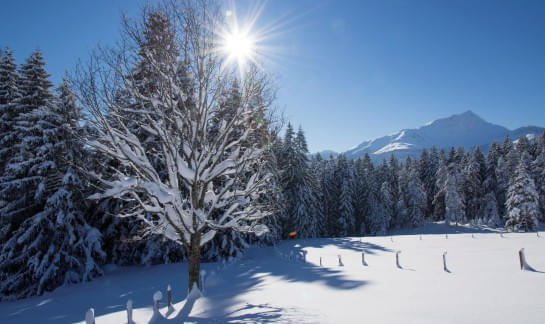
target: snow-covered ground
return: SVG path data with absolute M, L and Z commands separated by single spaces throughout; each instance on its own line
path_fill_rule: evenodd
M 442 226 L 431 226 L 407 235 L 355 238 L 323 239 L 285 241 L 275 247 L 253 248 L 239 261 L 224 267 L 218 264 L 204 264 L 207 274 L 205 296 L 186 306 L 184 301 L 187 277 L 185 264 L 180 264 L 112 269 L 107 275 L 90 283 L 64 287 L 43 296 L 12 302 L 0 302 L 0 323 L 63 323 L 83 321 L 87 308 L 94 307 L 97 316 L 96 323 L 126 323 L 125 305 L 128 299 L 134 300 L 134 317 L 136 323 L 148 323 L 152 313 L 151 306 L 153 292 L 162 289 L 164 297 L 168 283 L 172 285 L 176 311 L 169 316 L 174 317 L 181 308 L 186 321 L 200 323 L 260 323 L 264 322 L 307 323 L 545 323 L 545 273 L 538 270 L 545 270 L 545 235 L 510 233 L 502 234 L 484 231 L 474 232 L 466 228 L 451 229 L 447 239 Z M 527 261 L 536 271 L 520 271 L 518 249 L 525 247 Z M 289 255 L 299 253 L 307 250 L 307 263 L 291 260 Z M 446 250 L 449 273 L 443 270 L 442 255 Z M 400 259 L 402 270 L 395 266 L 395 253 L 401 249 Z M 365 253 L 366 266 L 362 265 L 361 251 Z M 342 258 L 343 266 L 338 266 L 338 255 Z M 180 316 L 175 320 L 165 322 L 181 323 Z M 438 234 L 424 234 L 420 240 L 419 232 Z M 323 266 L 319 266 L 321 257 Z

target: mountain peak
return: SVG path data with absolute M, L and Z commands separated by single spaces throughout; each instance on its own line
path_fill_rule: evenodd
M 433 146 L 444 149 L 461 146 L 467 149 L 479 146 L 484 148 L 494 141 L 502 141 L 508 136 L 530 133 L 537 134 L 542 133 L 545 129 L 538 127 L 511 131 L 505 127 L 488 122 L 470 110 L 444 118 L 438 119 L 416 129 L 404 129 L 394 134 L 381 137 L 371 141 L 365 141 L 356 147 L 345 152 L 346 156 L 352 158 L 357 158 L 362 156 L 367 153 L 374 159 L 379 159 L 387 157 L 393 154 L 400 158 L 404 158 L 408 156 L 418 156 L 423 148 L 429 148 Z

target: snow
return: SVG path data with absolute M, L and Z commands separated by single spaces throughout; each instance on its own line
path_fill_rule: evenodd
M 379 150 L 375 152 L 373 152 L 373 154 L 378 155 L 399 150 L 406 150 L 408 149 L 413 145 L 409 143 L 401 143 L 395 142 L 397 143 L 392 143 L 387 145 L 383 147 Z
M 87 309 L 94 308 L 97 323 L 125 323 L 127 318 L 125 307 L 130 298 L 133 302 L 135 323 L 147 323 L 152 317 L 152 297 L 156 291 L 166 291 L 168 284 L 172 286 L 174 309 L 167 317 L 202 323 L 251 323 L 255 322 L 308 323 L 545 323 L 543 308 L 543 289 L 545 282 L 545 249 L 544 238 L 537 237 L 536 233 L 503 233 L 503 239 L 497 232 L 484 228 L 479 229 L 431 224 L 418 230 L 403 230 L 402 235 L 376 237 L 296 240 L 281 242 L 277 247 L 253 247 L 237 262 L 225 266 L 218 263 L 202 264 L 207 274 L 204 296 L 186 302 L 187 288 L 186 264 L 174 264 L 149 267 L 133 267 L 113 268 L 103 277 L 92 282 L 63 287 L 45 295 L 13 302 L 0 302 L 0 323 L 34 323 L 83 322 Z M 518 251 L 525 247 L 525 257 L 530 271 L 520 271 Z M 158 303 L 164 317 L 168 310 L 165 299 Z M 401 268 L 397 268 L 395 254 L 398 250 L 403 252 L 399 255 Z M 448 271 L 444 270 L 443 255 L 446 251 Z M 362 251 L 368 266 L 362 266 Z M 301 260 L 305 250 L 307 263 Z M 338 265 L 340 254 L 343 266 Z M 319 266 L 321 257 L 323 266 Z
M 378 161 L 384 158 L 388 158 L 393 154 L 398 158 L 404 158 L 408 156 L 419 157 L 421 149 L 434 146 L 439 149 L 447 149 L 452 146 L 456 147 L 461 146 L 468 150 L 481 145 L 485 150 L 493 141 L 502 142 L 507 137 L 514 139 L 525 136 L 530 139 L 543 132 L 543 128 L 532 126 L 518 128 L 514 130 L 510 130 L 502 126 L 489 123 L 471 111 L 466 112 L 435 120 L 417 128 L 411 129 L 403 129 L 395 133 L 364 142 L 344 152 L 348 158 L 356 159 L 363 156 L 367 153 L 374 159 Z

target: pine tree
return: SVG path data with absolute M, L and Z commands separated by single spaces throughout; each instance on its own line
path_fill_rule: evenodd
M 285 234 L 293 231 L 297 232 L 299 237 L 317 237 L 320 232 L 320 227 L 319 220 L 315 211 L 316 205 L 316 199 L 313 188 L 317 185 L 310 169 L 307 156 L 308 150 L 305 137 L 301 127 L 295 136 L 291 124 L 288 124 L 283 145 L 282 162 L 281 167 L 284 173 L 282 182 L 283 190 L 286 195 L 288 208 L 287 215 L 288 219 L 285 225 Z
M 481 207 L 484 193 L 483 192 L 483 175 L 485 167 L 484 164 L 484 157 L 478 148 L 471 152 L 466 164 L 463 168 L 462 175 L 463 179 L 462 190 L 465 203 L 465 212 L 466 216 L 470 221 L 478 217 L 478 213 Z
M 13 147 L 15 143 L 16 135 L 15 129 L 16 103 L 20 96 L 18 86 L 19 78 L 17 73 L 16 66 L 13 56 L 10 50 L 6 49 L 0 60 L 0 178 L 4 172 L 4 168 L 10 156 L 13 155 Z
M 336 235 L 342 237 L 350 235 L 355 232 L 354 198 L 355 181 L 355 177 L 352 162 L 347 160 L 345 156 L 341 154 L 338 159 L 336 175 L 340 180 L 338 214 Z
M 481 221 L 489 226 L 494 227 L 502 225 L 501 217 L 497 199 L 498 195 L 498 188 L 496 172 L 496 167 L 500 153 L 498 143 L 493 143 L 488 154 L 486 166 L 485 177 L 483 183 L 483 191 L 485 194 L 481 205 L 481 209 L 479 212 L 479 218 L 483 220 Z
M 411 167 L 412 160 L 408 157 L 405 163 L 399 170 L 398 189 L 398 200 L 396 205 L 397 213 L 397 217 L 394 221 L 394 228 L 403 228 L 410 225 L 409 216 L 408 203 L 409 199 L 408 195 L 409 187 L 409 171 Z
M 425 188 L 420 179 L 420 175 L 418 171 L 417 167 L 414 162 L 409 171 L 407 190 L 407 214 L 410 227 L 416 227 L 422 225 L 424 221 L 427 204 L 427 200 Z
M 497 227 L 503 224 L 500 217 L 498 209 L 498 205 L 496 200 L 496 196 L 492 192 L 488 192 L 484 198 L 483 204 L 481 208 L 481 215 L 483 222 L 487 225 L 491 227 Z
M 66 80 L 59 89 L 59 100 L 51 99 L 41 106 L 32 107 L 26 115 L 29 129 L 23 129 L 23 144 L 37 144 L 29 154 L 32 158 L 33 166 L 27 170 L 30 174 L 40 178 L 36 197 L 44 197 L 44 202 L 41 210 L 23 220 L 2 247 L 0 262 L 0 276 L 5 278 L 0 286 L 1 294 L 5 297 L 18 298 L 50 291 L 63 284 L 87 281 L 102 274 L 100 264 L 106 256 L 101 247 L 101 235 L 97 229 L 89 225 L 85 217 L 84 183 L 74 167 L 75 163 L 85 160 L 83 145 L 76 140 L 82 137 L 79 131 L 79 113 L 76 107 L 74 96 L 71 92 Z
M 515 171 L 514 177 L 511 180 L 508 191 L 506 205 L 508 219 L 505 225 L 506 228 L 517 231 L 521 230 L 526 231 L 536 231 L 538 224 L 538 219 L 540 218 L 539 203 L 539 195 L 536 190 L 535 183 L 528 173 L 529 162 L 530 158 L 527 152 L 523 154 Z
M 4 173 L 0 182 L 0 200 L 8 202 L 1 208 L 0 213 L 6 222 L 10 224 L 12 228 L 16 228 L 25 220 L 42 210 L 44 204 L 47 197 L 44 196 L 45 182 L 48 171 L 54 167 L 50 160 L 52 155 L 48 150 L 52 142 L 46 140 L 49 133 L 50 125 L 43 119 L 43 115 L 47 116 L 48 109 L 52 106 L 53 94 L 49 91 L 52 86 L 45 68 L 45 62 L 40 51 L 35 51 L 27 60 L 21 68 L 18 88 L 21 96 L 16 102 L 14 113 L 15 128 L 10 141 L 13 153 L 6 162 Z
M 540 207 L 540 213 L 541 217 L 540 221 L 545 221 L 545 150 L 538 150 L 539 152 L 536 158 L 532 164 L 532 171 L 533 177 L 539 197 Z
M 438 159 L 438 154 L 435 148 L 432 148 L 429 154 L 427 150 L 423 148 L 420 159 L 418 162 L 418 170 L 422 184 L 423 184 L 427 199 L 426 203 L 425 214 L 426 218 L 431 218 L 433 211 L 433 199 L 435 195 L 435 175 L 437 167 Z
M 442 190 L 444 192 L 445 202 L 445 221 L 447 225 L 453 222 L 457 225 L 465 220 L 465 214 L 463 197 L 460 191 L 461 175 L 456 162 L 453 162 L 448 166 L 446 179 Z
M 433 220 L 437 221 L 445 219 L 446 208 L 445 207 L 445 190 L 444 184 L 446 183 L 447 175 L 447 159 L 445 156 L 444 151 L 441 151 L 439 155 L 438 166 L 435 176 L 435 195 L 433 199 Z

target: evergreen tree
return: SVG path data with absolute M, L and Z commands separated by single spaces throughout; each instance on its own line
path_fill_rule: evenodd
M 4 168 L 9 158 L 9 157 L 13 155 L 13 148 L 16 138 L 15 124 L 16 110 L 16 103 L 20 96 L 18 85 L 18 76 L 14 59 L 10 50 L 6 49 L 0 60 L 0 178 L 4 171 Z
M 305 137 L 302 129 L 300 128 L 296 136 L 290 123 L 288 124 L 283 145 L 282 163 L 281 167 L 284 173 L 282 182 L 287 201 L 288 209 L 287 215 L 288 219 L 285 225 L 285 234 L 293 231 L 297 232 L 299 237 L 316 237 L 320 232 L 320 225 L 315 211 L 316 205 L 316 198 L 314 195 L 315 180 L 311 172 L 307 156 L 308 150 Z
M 406 203 L 408 220 L 410 227 L 416 227 L 422 225 L 424 221 L 427 204 L 427 200 L 425 188 L 420 179 L 420 175 L 418 171 L 417 166 L 413 163 L 409 170 L 407 192 L 407 205 Z
M 530 158 L 528 154 L 524 153 L 516 169 L 515 174 L 510 183 L 507 196 L 506 206 L 508 219 L 504 227 L 517 231 L 521 230 L 526 231 L 536 231 L 538 224 L 538 219 L 540 218 L 539 203 L 539 195 L 536 190 L 535 183 L 528 173 L 529 162 Z
M 532 171 L 533 177 L 539 197 L 540 207 L 540 213 L 541 217 L 540 221 L 545 221 L 545 150 L 538 150 L 539 152 L 536 158 L 532 164 Z
M 453 222 L 455 222 L 457 226 L 459 223 L 464 221 L 465 217 L 464 203 L 460 188 L 461 179 L 459 170 L 456 162 L 455 161 L 448 166 L 446 179 L 442 190 L 444 192 L 445 202 L 445 221 L 447 225 Z
M 350 235 L 355 232 L 354 198 L 355 180 L 354 171 L 352 165 L 342 153 L 338 159 L 336 175 L 340 180 L 338 214 L 336 235 L 342 237 Z
M 3 175 L 0 181 L 0 199 L 6 202 L 0 211 L 5 223 L 11 224 L 11 228 L 17 228 L 22 222 L 41 211 L 47 198 L 44 194 L 46 174 L 55 166 L 51 161 L 53 153 L 49 151 L 49 146 L 53 145 L 48 137 L 50 132 L 50 124 L 42 117 L 47 117 L 52 103 L 53 96 L 50 90 L 52 86 L 45 68 L 45 62 L 40 51 L 35 51 L 27 60 L 21 68 L 18 88 L 21 96 L 15 103 L 14 116 L 14 127 L 13 134 L 10 139 L 13 154 L 7 159 Z
M 481 211 L 482 222 L 491 227 L 497 227 L 502 225 L 501 217 L 500 217 L 498 209 L 498 205 L 496 200 L 496 196 L 491 192 L 489 192 L 485 195 Z
M 87 281 L 102 274 L 100 264 L 106 256 L 101 247 L 101 235 L 97 229 L 89 225 L 85 217 L 84 183 L 74 167 L 75 163 L 86 159 L 82 146 L 78 141 L 80 137 L 79 112 L 76 106 L 76 101 L 66 80 L 59 89 L 59 100 L 51 100 L 29 111 L 26 117 L 28 122 L 33 121 L 35 125 L 27 124 L 22 142 L 26 144 L 39 144 L 28 153 L 33 159 L 33 166 L 26 171 L 40 179 L 37 190 L 37 197 L 44 197 L 45 201 L 41 210 L 23 220 L 2 247 L 0 261 L 0 276 L 4 278 L 0 287 L 1 295 L 12 297 L 24 297 L 49 291 L 63 284 Z
M 497 200 L 498 194 L 498 189 L 496 171 L 496 167 L 500 153 L 498 143 L 493 143 L 488 154 L 486 166 L 485 177 L 483 184 L 483 191 L 485 194 L 481 206 L 479 217 L 483 222 L 492 227 L 503 225 Z
M 435 176 L 436 180 L 435 183 L 435 195 L 433 199 L 433 220 L 437 221 L 445 219 L 446 208 L 445 207 L 445 189 L 444 185 L 447 179 L 447 161 L 443 151 L 442 150 L 439 156 L 439 161 L 437 170 Z
M 411 166 L 411 160 L 409 157 L 399 171 L 398 190 L 398 200 L 396 205 L 397 213 L 396 218 L 394 221 L 394 228 L 403 228 L 410 225 L 408 205 L 409 199 L 408 193 L 409 191 L 409 174 Z
M 470 221 L 476 218 L 481 207 L 484 193 L 483 192 L 483 173 L 485 172 L 484 157 L 478 148 L 469 154 L 469 157 L 463 169 L 462 176 L 463 177 L 462 190 L 465 203 L 465 212 L 466 216 Z

